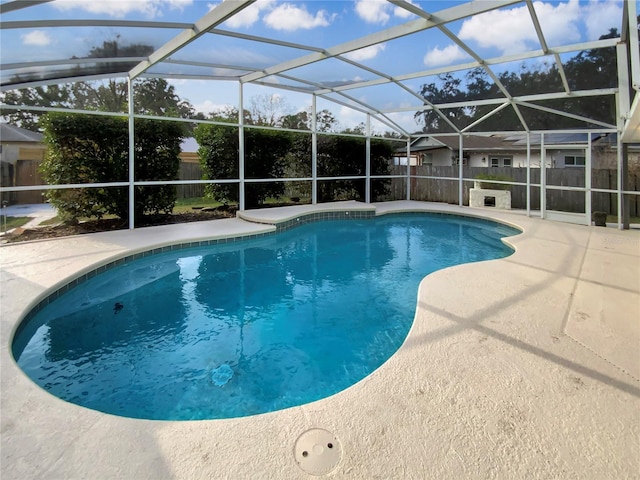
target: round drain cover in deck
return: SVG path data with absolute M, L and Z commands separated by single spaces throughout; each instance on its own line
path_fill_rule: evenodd
M 307 431 L 300 435 L 295 444 L 294 449 L 294 454 L 296 461 L 301 468 L 306 472 L 313 475 L 324 475 L 330 473 L 337 466 L 340 461 L 342 453 L 341 445 L 336 437 L 326 430 L 315 428 Z

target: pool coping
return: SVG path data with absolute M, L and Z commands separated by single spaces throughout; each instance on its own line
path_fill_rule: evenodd
M 427 211 L 489 218 L 523 229 L 523 233 L 507 240 L 517 251 L 506 259 L 453 267 L 427 276 L 420 285 L 416 318 L 403 347 L 375 373 L 341 393 L 310 404 L 248 418 L 194 422 L 160 422 L 124 419 L 70 405 L 39 389 L 19 371 L 10 355 L 9 340 L 25 310 L 70 275 L 125 254 L 163 247 L 186 238 L 204 240 L 239 232 L 243 235 L 268 234 L 292 219 L 290 211 L 260 210 L 261 225 L 234 218 L 220 225 L 206 222 L 179 230 L 172 226 L 90 235 L 28 245 L 13 244 L 2 247 L 2 348 L 2 476 L 9 478 L 93 477 L 170 478 L 228 477 L 307 478 L 293 458 L 292 451 L 296 437 L 314 426 L 334 432 L 343 444 L 343 459 L 331 476 L 343 478 L 400 477 L 458 478 L 481 475 L 518 476 L 526 470 L 544 478 L 559 470 L 581 476 L 634 476 L 638 462 L 638 407 L 638 373 L 633 366 L 635 333 L 611 318 L 630 318 L 637 313 L 640 232 L 559 224 L 511 212 L 402 201 L 370 205 L 299 206 L 294 214 L 310 215 L 352 207 L 378 215 L 403 211 Z M 501 288 L 488 292 L 469 278 L 487 281 Z M 436 360 L 457 382 L 451 383 L 441 370 L 428 364 Z M 597 319 L 607 328 L 586 324 L 584 315 Z M 497 444 L 510 446 L 508 450 L 495 448 Z M 477 319 L 487 309 L 491 315 Z M 277 225 L 265 224 L 270 217 Z

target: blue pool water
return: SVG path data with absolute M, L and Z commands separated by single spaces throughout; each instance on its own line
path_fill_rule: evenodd
M 96 410 L 127 417 L 172 420 L 228 418 L 268 412 L 310 402 L 341 391 L 373 372 L 401 346 L 413 322 L 419 282 L 429 273 L 453 265 L 509 256 L 513 251 L 499 240 L 520 231 L 488 221 L 446 215 L 408 214 L 383 216 L 376 219 L 316 222 L 273 235 L 205 247 L 185 249 L 145 257 L 111 269 L 66 292 L 30 318 L 13 340 L 13 353 L 20 367 L 38 385 L 64 400 Z

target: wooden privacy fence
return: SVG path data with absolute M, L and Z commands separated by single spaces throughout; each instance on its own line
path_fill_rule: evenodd
M 180 166 L 179 179 L 182 180 L 201 180 L 203 175 L 202 167 L 197 163 L 185 162 L 181 162 Z M 177 199 L 204 197 L 205 185 L 201 184 L 193 184 L 191 185 L 181 185 L 177 186 Z
M 457 178 L 453 180 L 411 178 L 411 199 L 416 200 L 458 204 L 458 166 L 420 166 L 411 168 L 411 176 L 427 176 Z M 546 209 L 570 212 L 585 212 L 585 194 L 582 192 L 547 189 L 546 196 Z M 578 168 L 555 168 L 546 170 L 546 185 L 553 186 L 585 187 L 585 170 Z M 491 174 L 507 177 L 518 183 L 527 183 L 527 168 L 503 168 L 465 167 L 462 174 L 466 178 L 474 178 L 482 174 Z M 606 189 L 617 190 L 617 173 L 615 169 L 592 169 L 592 189 Z M 617 215 L 617 195 L 613 193 L 591 192 L 592 211 L 603 211 L 613 215 Z M 511 186 L 511 204 L 513 209 L 526 209 L 526 186 Z M 406 198 L 406 179 L 402 179 L 393 179 L 391 186 L 391 198 Z M 531 187 L 531 209 L 540 210 L 540 187 Z M 630 201 L 630 216 L 638 216 L 640 209 L 640 196 L 632 195 Z M 640 191 L 640 178 L 636 172 L 629 175 L 629 191 Z M 473 187 L 473 181 L 465 181 L 463 191 L 463 205 L 469 205 L 469 189 Z M 540 184 L 540 169 L 530 169 L 530 183 Z M 406 166 L 393 166 L 391 172 L 395 175 L 406 175 Z
M 41 160 L 18 160 L 15 164 L 15 186 L 23 186 L 44 185 L 45 183 L 39 171 Z M 35 204 L 44 203 L 46 199 L 44 195 L 45 190 L 35 190 L 33 191 L 14 192 L 10 203 L 25 204 Z
M 45 184 L 39 171 L 41 161 L 37 160 L 20 160 L 14 165 L 2 161 L 2 187 L 44 185 Z M 14 192 L 3 194 L 3 200 L 6 199 L 12 204 L 32 204 L 43 203 L 46 199 L 44 196 L 44 190 L 38 191 Z M 201 180 L 203 172 L 199 164 L 182 162 L 180 165 L 179 180 Z M 177 186 L 178 199 L 200 197 L 204 196 L 204 191 L 205 185 L 183 185 Z
M 418 200 L 458 204 L 458 180 L 411 178 L 411 199 Z M 548 189 L 546 195 L 547 209 L 571 212 L 585 212 L 585 196 L 583 192 L 565 191 Z M 547 170 L 547 186 L 558 186 L 585 187 L 585 171 L 580 168 L 556 168 Z M 44 184 L 39 173 L 39 160 L 22 160 L 17 163 L 15 170 L 15 186 Z M 488 173 L 511 178 L 515 182 L 526 183 L 526 168 L 505 168 L 465 167 L 462 174 L 466 178 L 474 178 L 479 175 Z M 592 169 L 592 188 L 617 190 L 617 173 L 615 169 Z M 411 176 L 426 176 L 458 178 L 458 166 L 420 166 L 411 168 Z M 617 195 L 613 193 L 592 192 L 592 211 L 603 211 L 613 215 L 617 215 Z M 197 163 L 184 162 L 180 163 L 179 180 L 201 180 L 203 174 L 201 166 Z M 177 199 L 203 197 L 205 190 L 205 184 L 177 185 Z M 12 203 L 40 203 L 44 201 L 43 190 L 42 191 L 16 192 L 8 199 Z M 526 209 L 526 186 L 511 186 L 511 204 L 513 209 Z M 406 177 L 391 180 L 391 193 L 385 198 L 392 199 L 406 199 Z M 635 217 L 640 216 L 640 195 L 632 195 L 630 199 L 630 215 Z M 531 209 L 540 210 L 540 187 L 531 187 Z M 629 191 L 640 191 L 640 176 L 637 171 L 629 175 Z M 2 186 L 11 186 L 12 180 L 9 165 L 3 165 L 2 174 Z M 463 205 L 469 205 L 469 189 L 473 187 L 473 181 L 465 181 L 463 191 Z M 537 185 L 540 181 L 540 170 L 533 167 L 530 171 L 530 182 Z M 406 176 L 406 166 L 393 166 L 391 174 Z

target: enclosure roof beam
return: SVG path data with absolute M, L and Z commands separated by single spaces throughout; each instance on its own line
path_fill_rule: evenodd
M 404 90 L 424 103 L 433 106 L 431 102 L 413 90 L 407 87 L 402 83 L 394 80 L 394 78 L 388 75 L 368 67 L 360 64 L 345 57 L 336 57 L 344 62 L 345 62 L 356 66 L 385 79 L 385 83 L 393 83 L 400 88 Z M 434 111 L 451 127 L 456 131 L 458 131 L 458 127 L 445 115 L 441 112 L 438 108 L 434 107 Z
M 386 124 L 392 128 L 406 135 L 409 135 L 402 127 L 392 120 L 383 112 L 357 99 L 342 93 L 329 90 L 323 88 L 324 94 L 318 94 L 315 92 L 309 92 L 301 88 L 287 87 L 289 89 L 313 94 L 330 101 L 356 110 L 366 114 L 372 114 L 378 120 Z M 291 80 L 317 88 L 321 86 L 320 84 L 281 73 L 278 77 Z M 325 95 L 329 93 L 335 93 L 347 99 L 352 103 L 345 102 Z M 256 81 L 252 83 L 267 85 L 279 88 L 284 87 L 281 85 L 273 85 L 260 81 Z
M 461 130 L 463 133 L 467 132 L 476 126 L 508 106 L 509 106 L 509 102 L 505 102 L 482 117 Z
M 485 65 L 494 65 L 504 63 L 526 60 L 544 56 L 551 54 L 556 55 L 578 51 L 582 51 L 590 49 L 612 47 L 617 44 L 618 39 L 606 39 L 597 41 L 582 43 L 551 48 L 546 54 L 543 50 L 538 50 L 511 55 L 492 58 L 484 60 Z M 474 61 L 461 64 L 440 67 L 423 71 L 389 77 L 396 83 L 423 77 L 438 75 L 444 73 L 466 70 L 481 66 L 478 61 Z M 352 89 L 388 83 L 390 82 L 385 78 L 380 78 L 376 79 L 350 83 L 334 88 L 335 91 Z M 317 93 L 325 93 L 323 90 Z
M 83 82 L 96 81 L 113 78 L 121 78 L 126 75 L 126 71 L 121 72 L 111 73 L 104 73 L 89 75 L 75 76 L 70 78 L 68 77 L 58 77 L 37 81 L 33 81 L 33 80 L 20 83 L 16 83 L 5 85 L 0 85 L 0 92 L 3 92 L 17 89 L 28 88 L 32 88 L 51 85 L 57 85 L 62 83 L 75 82 Z M 8 107 L 8 105 L 2 104 L 2 108 Z
M 148 59 L 140 63 L 135 67 L 129 71 L 129 78 L 134 79 L 143 73 L 151 67 L 187 45 L 206 33 L 211 29 L 218 25 L 242 10 L 257 0 L 236 0 L 223 2 L 194 23 L 192 27 L 184 30 L 171 40 L 159 48 L 150 55 Z
M 22 9 L 53 1 L 54 0 L 13 0 L 15 1 L 6 2 L 0 5 L 0 14 L 3 14 Z
M 561 116 L 574 119 L 580 121 L 597 125 L 607 128 L 616 128 L 616 126 L 611 124 L 586 117 L 569 113 L 555 109 L 550 108 L 527 102 L 516 102 L 520 105 Z
M 169 58 L 162 63 L 170 64 L 188 66 L 192 66 L 210 68 L 215 68 L 233 70 L 240 70 L 250 72 L 259 70 L 258 68 L 240 65 L 226 64 L 203 62 L 187 60 L 174 60 Z
M 136 28 L 189 29 L 194 25 L 188 23 L 170 22 L 143 21 L 121 20 L 97 19 L 56 19 L 54 20 L 13 21 L 4 22 L 0 23 L 0 29 L 32 28 L 35 29 L 43 28 L 72 27 L 105 27 Z
M 600 89 L 580 91 L 575 91 L 570 94 L 564 92 L 560 92 L 547 94 L 539 94 L 513 97 L 513 101 L 518 102 L 527 102 L 554 99 L 563 99 L 585 97 L 615 95 L 619 89 L 611 88 L 609 89 Z M 508 100 L 504 98 L 493 98 L 495 99 L 468 100 L 457 102 L 436 104 L 437 107 L 442 109 L 468 107 L 475 106 L 494 105 L 508 103 Z M 390 110 L 383 110 L 384 113 L 396 113 L 420 110 L 427 110 L 433 107 L 425 105 L 419 106 L 411 106 Z
M 492 65 L 527 60 L 552 54 L 561 54 L 587 50 L 591 49 L 613 47 L 617 44 L 618 39 L 605 39 L 600 40 L 550 48 L 547 54 L 542 50 L 536 50 L 486 59 L 483 61 L 487 65 Z M 410 80 L 416 78 L 469 69 L 480 66 L 476 60 L 475 62 L 465 62 L 464 64 L 452 65 L 444 67 L 395 76 L 394 78 L 398 81 Z
M 258 36 L 240 33 L 214 28 L 209 31 L 208 33 L 251 41 L 254 41 L 260 43 L 272 44 L 274 45 L 303 50 L 318 52 L 324 52 L 324 49 L 317 47 L 279 40 Z
M 53 66 L 74 65 L 86 63 L 125 63 L 138 62 L 144 60 L 146 57 L 119 57 L 115 58 L 75 58 L 63 60 L 34 61 L 30 62 L 25 62 L 6 64 L 0 64 L 0 70 L 8 70 L 25 68 L 49 66 Z
M 521 103 L 526 102 L 538 101 L 554 99 L 563 99 L 583 97 L 601 96 L 606 95 L 613 95 L 618 92 L 616 88 L 612 88 L 608 89 L 598 89 L 573 92 L 569 94 L 562 92 L 543 94 L 526 95 L 513 97 L 513 101 Z M 486 99 L 484 100 L 474 100 L 458 102 L 454 102 L 446 104 L 438 104 L 439 107 L 444 108 L 452 108 L 468 106 L 477 106 L 482 105 L 495 104 L 507 101 L 506 99 Z
M 625 1 L 627 24 L 627 43 L 629 51 L 629 55 L 631 66 L 631 86 L 636 92 L 640 92 L 640 53 L 638 29 L 637 18 L 635 14 L 637 6 L 636 5 L 636 0 L 627 0 Z M 636 93 L 637 98 L 638 93 Z
M 333 57 L 402 37 L 437 26 L 437 22 L 434 22 L 422 18 L 405 23 L 332 47 L 326 50 L 323 55 L 313 54 L 305 56 L 270 67 L 259 73 L 249 74 L 242 79 L 243 83 L 252 82 L 262 77 L 275 74 L 310 64 L 326 58 Z M 439 21 L 443 23 L 450 22 L 519 2 L 522 0 L 497 0 L 490 2 L 477 2 L 469 3 L 450 8 L 441 12 L 441 17 Z
M 541 28 L 532 0 L 526 0 L 526 3 L 540 43 L 544 52 L 548 54 L 549 49 L 544 35 Z M 555 61 L 565 91 L 570 94 L 570 89 L 562 63 L 558 53 L 553 54 Z
M 629 118 L 626 120 L 621 138 L 621 141 L 625 143 L 640 143 L 640 95 L 636 95 L 631 106 Z
M 623 30 L 621 35 L 622 41 L 626 41 L 627 54 L 630 60 L 631 67 L 630 78 L 631 88 L 636 92 L 630 107 L 628 117 L 625 121 L 621 137 L 621 141 L 625 143 L 631 143 L 640 142 L 640 59 L 637 18 L 634 14 L 637 8 L 635 0 L 629 0 L 625 2 L 625 9 L 623 17 Z
M 426 19 L 435 21 L 439 30 L 443 32 L 446 36 L 471 57 L 481 66 L 492 79 L 494 83 L 503 94 L 509 101 L 525 130 L 529 130 L 528 126 L 517 105 L 513 102 L 511 94 L 502 83 L 498 77 L 486 63 L 483 58 L 479 55 L 456 35 L 444 24 L 447 22 L 440 22 L 431 14 L 414 6 L 412 8 L 415 14 L 419 15 Z M 403 0 L 389 0 L 393 3 L 403 5 L 407 2 Z

